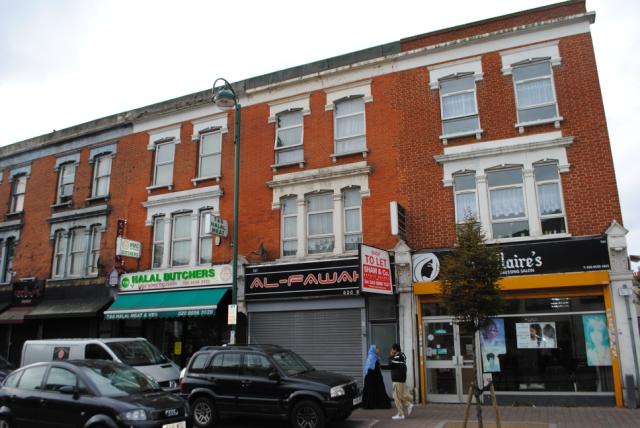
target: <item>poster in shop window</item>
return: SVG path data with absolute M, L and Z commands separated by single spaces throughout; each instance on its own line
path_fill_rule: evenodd
M 495 318 L 490 320 L 480 331 L 480 341 L 484 372 L 501 372 L 499 356 L 506 354 L 506 347 L 504 325 L 504 319 Z
M 522 349 L 553 349 L 557 348 L 556 326 L 554 322 L 539 321 L 539 322 L 516 323 L 516 330 L 517 348 Z
M 583 327 L 588 366 L 611 366 L 611 354 L 609 342 L 609 334 L 607 326 L 607 321 L 604 314 L 594 314 L 592 315 L 582 315 Z

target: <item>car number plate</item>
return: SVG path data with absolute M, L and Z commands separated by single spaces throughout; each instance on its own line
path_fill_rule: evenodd
M 362 396 L 359 396 L 353 399 L 353 404 L 354 406 L 362 403 Z
M 181 422 L 172 423 L 170 424 L 166 424 L 162 425 L 162 428 L 186 428 L 186 423 L 185 421 L 181 421 Z

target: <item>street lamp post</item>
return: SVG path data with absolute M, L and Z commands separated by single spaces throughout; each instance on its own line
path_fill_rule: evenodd
M 213 97 L 214 103 L 221 109 L 227 111 L 235 106 L 234 119 L 234 136 L 235 156 L 234 179 L 234 196 L 232 245 L 233 249 L 232 266 L 232 305 L 236 305 L 237 312 L 237 276 L 238 254 L 238 216 L 239 194 L 240 140 L 240 117 L 241 105 L 236 94 L 231 85 L 225 78 L 219 78 L 214 81 L 213 88 L 214 95 Z M 230 334 L 230 344 L 236 344 L 236 324 L 232 324 Z M 216 85 L 220 80 L 225 84 L 216 93 Z

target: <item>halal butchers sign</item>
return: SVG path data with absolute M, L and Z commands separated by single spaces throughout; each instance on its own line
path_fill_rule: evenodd
M 606 238 L 599 236 L 593 237 L 556 240 L 532 241 L 510 244 L 504 244 L 500 246 L 501 251 L 500 255 L 503 267 L 502 276 L 515 276 L 575 272 L 599 271 L 610 269 L 609 258 Z M 441 249 L 437 250 L 420 250 L 412 255 L 413 282 L 430 282 L 438 279 L 440 262 L 443 257 L 450 253 L 451 249 Z
M 169 289 L 184 288 L 198 288 L 223 285 L 231 283 L 232 275 L 232 270 L 231 265 L 226 264 L 224 265 L 215 265 L 210 267 L 174 269 L 161 271 L 157 270 L 130 273 L 121 275 L 119 288 L 120 292 L 134 292 Z
M 362 277 L 362 291 L 366 292 L 391 295 L 393 292 L 390 259 L 388 252 L 377 248 L 361 244 L 360 247 L 360 257 Z
M 315 295 L 360 295 L 360 264 L 357 258 L 340 259 L 301 263 L 289 263 L 273 265 L 260 265 L 247 267 L 245 276 L 246 282 L 245 294 L 247 300 L 252 300 L 269 298 L 300 297 Z

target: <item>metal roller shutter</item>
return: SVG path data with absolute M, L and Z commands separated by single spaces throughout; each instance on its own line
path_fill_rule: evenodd
M 340 373 L 354 377 L 362 386 L 362 338 L 360 330 L 361 320 L 361 309 L 343 309 L 341 310 L 303 311 L 293 312 L 266 312 L 252 313 L 249 320 L 250 328 L 250 342 L 256 344 L 274 344 L 293 350 L 319 370 L 325 370 Z

